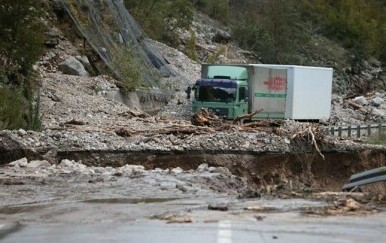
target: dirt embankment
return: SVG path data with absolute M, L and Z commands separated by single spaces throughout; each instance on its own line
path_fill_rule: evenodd
M 363 149 L 363 150 L 339 152 L 332 152 L 324 153 L 325 161 L 317 154 L 291 154 L 235 153 L 213 152 L 206 153 L 194 151 L 183 153 L 156 153 L 148 152 L 136 153 L 124 152 L 120 153 L 114 150 L 110 153 L 96 152 L 98 153 L 86 152 L 69 152 L 57 154 L 60 157 L 64 157 L 82 161 L 87 164 L 91 165 L 116 166 L 121 166 L 125 164 L 137 164 L 144 165 L 147 169 L 180 167 L 186 170 L 195 169 L 202 163 L 207 163 L 211 166 L 222 166 L 227 168 L 234 174 L 246 178 L 250 186 L 258 188 L 270 186 L 279 187 L 284 187 L 289 189 L 296 188 L 318 188 L 326 190 L 339 191 L 352 174 L 362 172 L 362 171 L 386 165 L 386 149 Z
M 352 174 L 386 165 L 386 149 L 379 147 L 357 147 L 350 150 L 323 151 L 324 159 L 317 153 L 271 153 L 248 151 L 193 150 L 187 151 L 142 151 L 102 150 L 96 151 L 86 150 L 58 151 L 51 156 L 51 163 L 58 163 L 65 159 L 80 161 L 87 166 L 103 166 L 120 167 L 127 164 L 142 165 L 147 169 L 163 168 L 161 169 L 180 167 L 185 170 L 194 170 L 201 164 L 206 163 L 210 166 L 218 167 L 219 166 L 228 168 L 233 174 L 245 178 L 250 186 L 257 189 L 265 188 L 304 189 L 311 188 L 335 191 L 339 191 Z M 36 159 L 43 159 L 46 155 L 34 150 L 12 146 L 7 150 L 1 150 L 1 161 L 11 161 L 26 156 L 29 160 Z M 11 144 L 12 140 L 2 139 L 2 144 Z

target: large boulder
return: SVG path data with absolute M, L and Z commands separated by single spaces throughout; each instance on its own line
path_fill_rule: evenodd
M 59 69 L 65 74 L 81 76 L 89 76 L 89 74 L 85 69 L 83 65 L 77 58 L 73 57 L 70 57 L 63 62 L 59 64 Z
M 231 35 L 227 32 L 223 31 L 217 31 L 217 32 L 212 39 L 213 42 L 218 43 L 225 44 L 229 43 L 232 39 Z

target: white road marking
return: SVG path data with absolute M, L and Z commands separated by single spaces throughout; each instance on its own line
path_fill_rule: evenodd
M 217 243 L 232 243 L 232 240 L 231 221 L 220 221 L 218 224 L 218 232 Z

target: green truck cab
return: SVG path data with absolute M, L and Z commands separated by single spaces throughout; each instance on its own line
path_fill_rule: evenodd
M 197 80 L 193 89 L 194 91 L 194 99 L 192 109 L 194 113 L 198 112 L 201 108 L 206 108 L 210 111 L 214 112 L 217 116 L 232 119 L 244 114 L 248 113 L 248 70 L 247 66 L 239 65 L 208 65 L 204 64 L 202 67 L 201 79 Z

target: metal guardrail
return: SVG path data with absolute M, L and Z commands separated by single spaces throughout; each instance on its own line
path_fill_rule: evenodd
M 327 133 L 333 136 L 344 137 L 355 137 L 359 138 L 363 136 L 370 136 L 376 134 L 381 134 L 386 131 L 386 124 L 382 123 L 378 124 L 359 125 L 337 126 L 330 126 L 325 128 Z
M 349 180 L 349 183 L 346 184 L 342 187 L 342 191 L 349 191 L 353 190 L 358 187 L 369 184 L 371 184 L 379 182 L 386 181 L 386 167 L 381 167 L 352 175 Z

